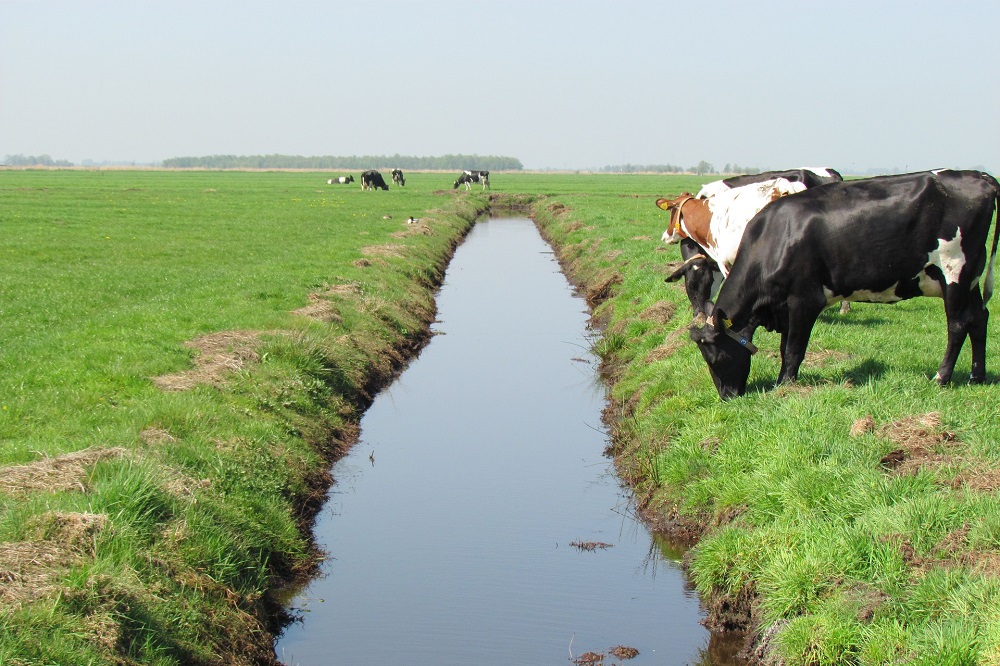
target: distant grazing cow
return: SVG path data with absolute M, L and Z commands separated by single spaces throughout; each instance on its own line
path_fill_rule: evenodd
M 775 200 L 750 221 L 735 261 L 704 326 L 692 328 L 691 336 L 701 351 L 720 396 L 724 399 L 745 394 L 754 346 L 751 339 L 758 327 L 780 332 L 781 367 L 777 383 L 796 381 L 813 326 L 823 309 L 842 300 L 891 303 L 919 296 L 943 297 L 947 327 L 947 347 L 935 378 L 942 386 L 951 380 L 957 358 L 967 336 L 972 344 L 971 384 L 984 382 L 988 312 L 985 307 L 992 294 L 998 235 L 996 227 L 987 261 L 986 245 L 994 213 L 1000 200 L 1000 183 L 990 175 L 976 171 L 941 170 L 834 183 Z
M 829 168 L 802 168 L 780 171 L 774 171 L 757 174 L 737 176 L 707 184 L 699 192 L 694 199 L 706 199 L 713 202 L 715 195 L 721 195 L 715 206 L 711 206 L 713 214 L 724 209 L 730 218 L 737 212 L 731 199 L 738 188 L 742 188 L 779 178 L 809 187 L 832 182 L 839 182 L 843 179 L 838 172 Z M 668 283 L 684 278 L 686 291 L 695 315 L 703 314 L 705 305 L 718 290 L 725 275 L 709 252 L 703 251 L 703 259 L 697 259 L 698 251 L 692 243 L 682 241 L 681 253 L 684 263 L 667 278 Z M 744 216 L 742 226 L 769 201 L 753 202 L 745 195 L 737 195 L 743 202 L 744 210 L 737 215 Z M 665 243 L 674 243 L 685 237 L 681 229 L 674 224 L 672 216 L 672 222 L 662 236 Z M 668 210 L 673 200 L 659 199 L 657 205 Z M 739 235 L 728 240 L 734 252 L 739 243 Z M 845 301 L 841 312 L 846 312 L 850 307 Z M 691 213 L 688 206 L 682 205 L 685 213 Z M 790 189 L 799 190 L 799 185 L 792 185 Z M 677 199 L 691 196 L 686 193 Z M 740 193 L 752 190 L 740 189 Z M 731 220 L 725 224 L 733 224 Z
M 346 184 L 354 182 L 354 179 L 352 175 L 347 175 L 349 176 L 343 177 L 344 176 L 334 179 L 330 179 L 326 182 L 329 184 L 339 183 L 340 184 Z
M 377 188 L 384 190 L 388 190 L 389 189 L 382 176 L 381 173 L 376 170 L 367 170 L 361 174 L 362 188 L 364 190 L 373 190 Z
M 391 174 L 392 180 L 394 184 L 401 187 L 405 185 L 405 181 L 403 173 L 400 169 L 392 169 Z
M 484 190 L 490 188 L 489 171 L 481 170 L 472 171 L 467 169 L 460 176 L 453 185 L 453 190 L 464 184 L 467 190 L 471 190 L 471 183 L 481 183 Z

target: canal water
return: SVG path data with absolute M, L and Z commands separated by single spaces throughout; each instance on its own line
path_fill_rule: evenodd
M 478 222 L 453 258 L 437 300 L 439 312 L 432 341 L 391 387 L 380 394 L 362 419 L 360 442 L 331 470 L 336 481 L 316 525 L 316 540 L 329 553 L 321 575 L 290 602 L 301 621 L 289 625 L 275 647 L 278 659 L 288 665 L 448 666 L 570 663 L 586 652 L 606 654 L 604 664 L 717 664 L 696 595 L 686 585 L 674 551 L 651 535 L 634 515 L 630 492 L 622 488 L 604 451 L 609 439 L 600 419 L 606 398 L 590 352 L 587 305 L 573 290 L 532 222 L 522 218 L 499 218 Z M 627 662 L 608 652 L 621 645 L 640 652 Z

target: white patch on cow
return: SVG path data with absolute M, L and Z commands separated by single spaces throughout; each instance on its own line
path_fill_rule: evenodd
M 703 185 L 696 195 L 696 198 L 704 199 L 712 197 L 720 193 L 728 191 L 731 189 L 723 180 L 717 180 Z
M 894 303 L 904 300 L 896 294 L 898 283 L 891 285 L 888 289 L 881 291 L 875 291 L 863 289 L 855 291 L 845 296 L 837 295 L 824 286 L 824 294 L 826 298 L 828 306 L 843 301 L 881 303 Z
M 818 176 L 828 178 L 834 176 L 827 168 L 823 167 L 803 167 L 803 170 L 809 171 Z
M 927 262 L 925 266 L 933 265 L 939 267 L 944 275 L 945 281 L 949 284 L 955 284 L 959 282 L 959 278 L 966 261 L 961 245 L 961 229 L 956 229 L 956 236 L 951 240 L 940 238 L 938 248 L 929 253 Z
M 709 210 L 712 214 L 711 233 L 716 243 L 715 248 L 705 247 L 706 252 L 719 264 L 724 276 L 728 276 L 728 271 L 736 257 L 741 238 L 750 219 L 775 198 L 804 191 L 807 187 L 799 182 L 792 182 L 782 177 L 727 190 L 708 199 Z

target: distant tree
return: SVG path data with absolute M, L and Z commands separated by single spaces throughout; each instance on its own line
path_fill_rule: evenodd
M 177 157 L 164 160 L 162 166 L 170 168 L 197 168 L 218 169 L 251 168 L 267 169 L 288 168 L 361 170 L 372 168 L 396 168 L 416 170 L 427 169 L 452 169 L 456 170 L 473 169 L 500 171 L 515 171 L 524 169 L 520 159 L 505 156 L 451 155 L 432 157 L 405 156 L 397 154 L 390 156 L 301 156 L 276 154 L 251 156 L 217 155 L 198 157 Z
M 19 155 L 7 155 L 4 159 L 4 164 L 12 166 L 35 167 L 41 166 L 48 167 L 57 167 L 74 166 L 71 162 L 64 160 L 55 160 L 50 156 L 46 154 L 35 156 L 28 156 L 17 154 Z

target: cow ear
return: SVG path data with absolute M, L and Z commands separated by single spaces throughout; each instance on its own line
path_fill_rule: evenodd
M 663 210 L 668 211 L 673 203 L 673 201 L 669 199 L 664 198 L 660 198 L 655 202 L 657 207 Z
M 714 322 L 714 327 L 717 332 L 723 333 L 725 330 L 727 317 L 725 312 L 720 308 L 714 308 L 712 315 Z

